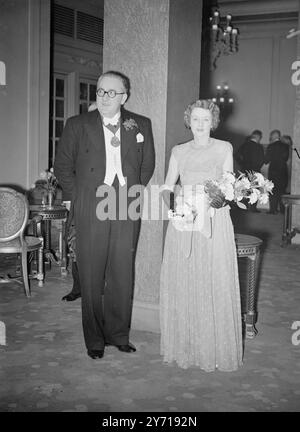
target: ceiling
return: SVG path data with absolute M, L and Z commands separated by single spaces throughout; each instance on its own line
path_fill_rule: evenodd
M 295 12 L 299 11 L 299 0 L 233 0 L 218 0 L 219 5 L 221 14 L 231 13 L 236 16 L 250 15 L 267 14 Z M 214 3 L 212 0 L 212 4 Z

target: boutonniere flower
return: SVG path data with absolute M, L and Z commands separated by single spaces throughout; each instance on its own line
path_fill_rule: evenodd
M 126 131 L 130 130 L 134 128 L 138 128 L 138 126 L 135 120 L 131 118 L 130 119 L 126 119 L 123 123 L 124 129 L 125 127 Z
M 144 136 L 140 133 L 139 132 L 136 136 L 137 143 L 141 143 L 144 142 Z

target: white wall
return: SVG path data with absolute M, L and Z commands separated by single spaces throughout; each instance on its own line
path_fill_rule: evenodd
M 6 64 L 6 85 L 0 87 L 0 183 L 6 183 L 13 184 L 28 188 L 37 177 L 40 170 L 47 166 L 49 103 L 50 11 L 50 0 L 7 0 L 0 2 L 0 59 Z

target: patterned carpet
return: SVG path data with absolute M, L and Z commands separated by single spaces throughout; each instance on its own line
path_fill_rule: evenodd
M 239 212 L 233 216 L 236 231 L 256 235 L 264 240 L 264 247 L 259 289 L 257 336 L 254 340 L 247 339 L 245 343 L 244 364 L 239 371 L 231 373 L 220 372 L 206 373 L 196 368 L 183 370 L 174 365 L 164 365 L 159 354 L 159 335 L 135 330 L 131 331 L 131 341 L 137 346 L 137 352 L 132 354 L 121 353 L 114 347 L 107 347 L 103 360 L 93 360 L 87 357 L 82 335 L 80 299 L 72 303 L 61 302 L 61 297 L 71 289 L 72 281 L 70 276 L 62 278 L 57 268 L 47 272 L 44 288 L 38 288 L 36 280 L 31 282 L 32 294 L 31 300 L 25 297 L 21 285 L 14 283 L 0 284 L 0 320 L 5 323 L 7 344 L 0 346 L 0 412 L 94 411 L 99 412 L 162 412 L 166 413 L 216 411 L 300 411 L 300 345 L 292 345 L 292 323 L 300 320 L 300 283 L 299 246 L 280 247 L 282 216 Z M 14 265 L 14 261 L 5 263 L 0 255 L 2 265 L 1 274 Z

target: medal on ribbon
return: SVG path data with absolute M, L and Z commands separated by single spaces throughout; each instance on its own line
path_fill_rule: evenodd
M 119 147 L 120 145 L 120 141 L 115 134 L 111 139 L 111 145 L 114 147 Z
M 117 137 L 116 134 L 120 127 L 120 120 L 119 120 L 116 125 L 108 124 L 104 126 L 111 131 L 114 135 L 111 139 L 111 145 L 114 147 L 119 147 L 120 145 L 120 141 Z

